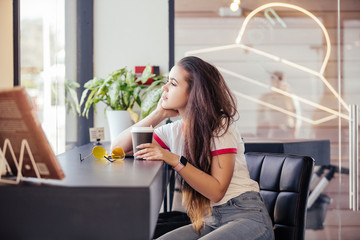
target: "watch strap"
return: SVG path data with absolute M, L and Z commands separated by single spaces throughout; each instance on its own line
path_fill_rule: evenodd
M 183 168 L 186 166 L 187 162 L 188 162 L 186 158 L 182 156 L 180 156 L 178 163 L 173 169 L 178 172 Z

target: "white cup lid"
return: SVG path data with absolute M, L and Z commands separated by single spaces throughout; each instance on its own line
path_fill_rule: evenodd
M 154 130 L 154 128 L 152 127 L 132 127 L 131 132 L 153 132 Z

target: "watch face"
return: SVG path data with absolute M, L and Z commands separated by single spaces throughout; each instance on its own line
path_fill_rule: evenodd
M 180 162 L 183 166 L 186 166 L 187 162 L 186 158 L 182 156 L 181 155 Z

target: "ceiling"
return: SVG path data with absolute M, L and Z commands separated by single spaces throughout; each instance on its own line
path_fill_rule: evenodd
M 231 4 L 232 0 L 175 0 L 175 13 L 177 17 L 219 17 L 219 8 L 227 7 Z M 280 2 L 286 3 L 293 4 L 303 8 L 309 11 L 314 13 L 319 12 L 332 12 L 336 13 L 338 8 L 338 0 L 286 0 Z M 360 0 L 340 0 L 340 5 L 341 13 L 351 14 L 360 18 Z M 247 13 L 264 4 L 272 2 L 279 2 L 281 1 L 258 0 L 241 0 L 240 9 L 241 7 L 243 15 Z

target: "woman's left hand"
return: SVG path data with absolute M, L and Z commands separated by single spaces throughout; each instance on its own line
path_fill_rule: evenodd
M 142 158 L 146 160 L 163 160 L 168 164 L 174 167 L 178 162 L 178 160 L 179 156 L 167 150 L 162 148 L 162 147 L 152 143 L 147 143 L 137 146 L 137 148 L 142 149 L 138 151 L 133 155 L 139 158 Z

